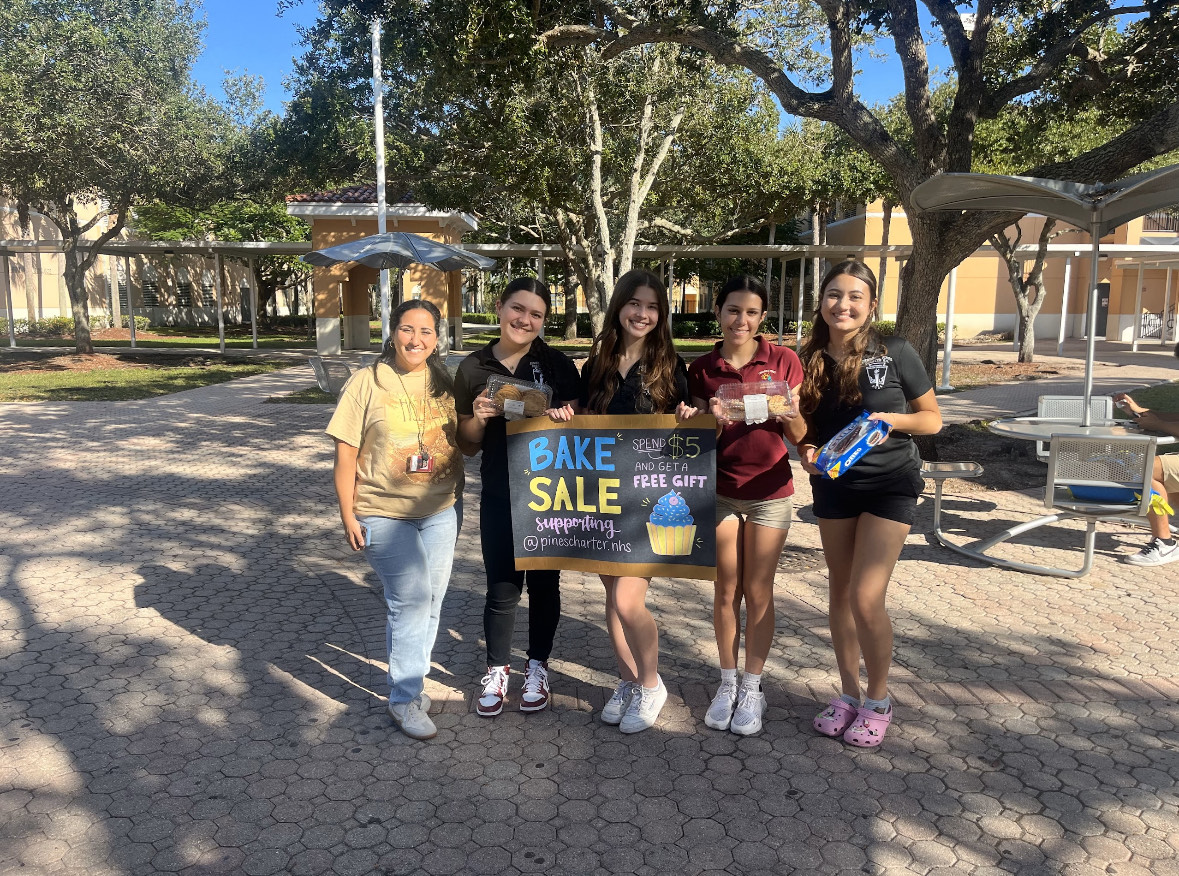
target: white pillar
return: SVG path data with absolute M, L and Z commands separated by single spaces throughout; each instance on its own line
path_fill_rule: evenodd
M 778 308 L 778 345 L 784 345 L 784 297 L 786 289 L 786 260 L 784 257 L 781 261 L 781 271 Z
M 251 300 L 252 348 L 258 349 L 258 294 L 255 270 L 255 259 L 251 257 L 247 261 L 249 276 L 249 281 Z
M 131 262 L 129 256 L 124 256 L 124 265 L 127 289 L 127 304 L 128 318 L 130 333 L 130 347 L 135 348 L 137 344 L 137 337 L 135 323 L 135 313 L 133 303 L 133 292 L 131 280 Z
M 1162 323 L 1160 327 L 1160 345 L 1166 345 L 1167 341 L 1167 324 L 1168 314 L 1170 307 L 1170 299 L 1172 284 L 1172 268 L 1168 267 L 1166 270 L 1166 278 L 1164 302 L 1162 317 Z
M 1068 314 L 1068 301 L 1069 297 L 1072 263 L 1073 257 L 1066 257 L 1062 294 L 1061 316 L 1058 331 L 1057 356 L 1060 357 L 1063 355 L 1063 347 L 1065 335 L 1065 324 Z
M 0 255 L 3 263 L 0 274 L 4 287 L 6 312 L 8 324 L 9 346 L 15 349 L 17 345 L 15 331 L 15 321 L 11 289 L 11 285 L 9 269 L 10 259 L 9 253 L 6 251 Z
M 224 317 L 223 292 L 223 263 L 221 254 L 217 253 L 215 257 L 215 289 L 220 353 L 224 354 L 226 349 Z
M 942 384 L 936 388 L 940 391 L 951 391 L 955 388 L 950 384 L 950 377 L 952 350 L 953 322 L 954 316 L 957 272 L 957 265 L 950 272 L 949 279 L 945 321 L 946 325 L 942 369 Z
M 803 299 L 805 283 L 805 273 L 806 257 L 804 253 L 800 260 L 800 276 L 798 289 L 796 297 L 796 350 L 801 350 L 802 332 L 801 326 L 803 307 Z
M 1144 279 L 1144 261 L 1140 260 L 1138 266 L 1135 303 L 1135 307 L 1133 317 L 1132 340 L 1132 351 L 1137 352 L 1138 343 L 1140 335 L 1141 319 L 1142 288 Z
M 374 110 L 378 234 L 385 234 L 387 229 L 387 214 L 385 164 L 385 150 L 383 118 L 383 82 L 380 45 L 381 23 L 380 18 L 375 18 L 371 27 Z M 391 296 L 389 269 L 381 269 L 380 274 L 380 284 L 382 340 L 382 347 L 390 336 Z M 399 299 L 401 291 L 399 287 L 398 294 Z

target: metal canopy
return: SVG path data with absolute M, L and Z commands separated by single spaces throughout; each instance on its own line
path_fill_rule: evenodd
M 1091 232 L 1096 221 L 1099 237 L 1138 216 L 1179 202 L 1179 164 L 1160 169 L 1127 177 L 1110 184 L 1089 184 L 1029 177 L 976 174 L 941 174 L 917 186 L 912 193 L 912 204 L 917 211 L 948 210 L 1036 213 L 1058 219 Z
M 404 232 L 386 232 L 307 253 L 302 258 L 306 263 L 317 266 L 328 266 L 344 262 L 355 262 L 377 269 L 402 268 L 415 264 L 429 265 L 443 271 L 459 270 L 465 268 L 489 269 L 495 265 L 495 260 L 464 249 L 435 241 L 420 235 Z
M 1027 177 L 977 174 L 941 174 L 923 182 L 912 191 L 911 200 L 916 213 L 941 210 L 1035 213 L 1058 219 L 1090 232 L 1092 250 L 1089 306 L 1087 313 L 1087 346 L 1082 413 L 1082 425 L 1089 426 L 1095 347 L 1094 321 L 1096 316 L 1099 272 L 1100 238 L 1110 230 L 1138 216 L 1179 202 L 1179 164 L 1149 172 L 1130 176 L 1108 184 L 1091 184 Z

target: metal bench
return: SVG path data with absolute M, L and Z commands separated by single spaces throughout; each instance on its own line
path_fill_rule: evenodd
M 351 375 L 352 371 L 351 366 L 347 362 L 339 360 L 330 360 L 317 356 L 313 356 L 308 358 L 315 374 L 318 386 L 323 391 L 336 397 Z
M 932 462 L 925 461 L 922 465 L 921 473 L 923 478 L 934 481 L 933 535 L 939 543 L 957 552 L 964 553 L 957 545 L 947 539 L 941 528 L 942 495 L 945 481 L 951 478 L 960 478 L 964 479 L 980 477 L 984 470 L 982 464 L 972 461 Z

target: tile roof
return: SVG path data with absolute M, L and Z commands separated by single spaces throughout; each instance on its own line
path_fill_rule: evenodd
M 373 204 L 377 203 L 376 185 L 371 183 L 363 183 L 331 191 L 316 192 L 287 195 L 285 199 L 286 203 L 333 203 Z M 388 197 L 388 203 L 415 203 L 411 192 L 407 192 L 400 198 Z

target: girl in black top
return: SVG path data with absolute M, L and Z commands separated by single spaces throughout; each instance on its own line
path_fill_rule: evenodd
M 689 403 L 686 365 L 674 349 L 670 325 L 668 297 L 661 279 L 645 270 L 631 270 L 618 279 L 607 311 L 602 332 L 595 340 L 591 354 L 582 371 L 582 405 L 584 413 L 619 415 L 676 412 L 683 420 L 698 413 Z M 600 716 L 604 723 L 618 725 L 623 733 L 636 733 L 653 725 L 668 695 L 658 672 L 658 629 L 644 601 L 651 579 L 631 576 L 600 575 L 605 590 L 607 627 L 619 666 L 620 680 Z
M 547 667 L 560 614 L 559 571 L 550 570 L 516 571 L 507 462 L 506 421 L 485 388 L 490 375 L 513 377 L 546 384 L 553 389 L 553 407 L 545 413 L 555 420 L 572 418 L 579 393 L 579 376 L 573 362 L 539 338 L 552 300 L 548 287 L 536 279 L 524 277 L 510 281 L 497 305 L 501 338 L 462 360 L 455 381 L 455 400 L 458 417 L 458 447 L 468 456 L 482 450 L 481 471 L 480 535 L 488 589 L 484 613 L 488 669 L 477 705 L 478 715 L 489 717 L 500 714 L 507 693 L 512 638 L 516 612 L 526 582 L 529 590 L 529 639 L 528 658 L 520 709 L 530 713 L 547 707 L 550 697 Z
M 935 434 L 942 426 L 936 397 L 919 356 L 903 339 L 891 337 L 885 343 L 873 326 L 877 299 L 876 277 L 864 263 L 851 259 L 834 266 L 824 279 L 818 308 L 802 356 L 805 368 L 800 407 L 808 423 L 808 433 L 798 450 L 804 467 L 811 475 L 813 503 L 829 573 L 829 624 L 843 691 L 812 723 L 819 732 L 864 748 L 879 746 L 893 714 L 886 683 L 893 649 L 892 627 L 884 604 L 889 581 L 913 521 L 917 498 L 921 492 L 920 461 L 910 435 Z M 822 476 L 812 463 L 817 449 L 864 410 L 894 427 L 888 438 L 834 480 Z M 860 657 L 862 653 L 868 680 L 865 701 L 860 705 Z

